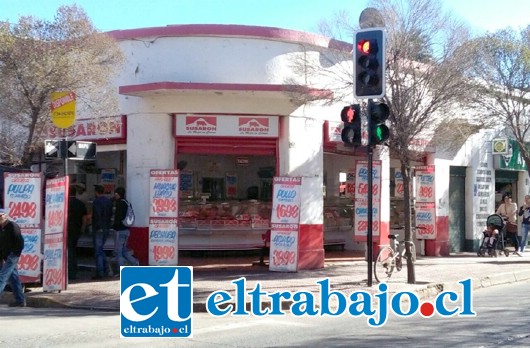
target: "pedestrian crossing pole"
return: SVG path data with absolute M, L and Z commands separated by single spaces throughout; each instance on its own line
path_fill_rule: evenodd
M 373 148 L 370 140 L 372 135 L 371 126 L 371 109 L 369 106 L 367 109 L 367 135 L 368 139 L 367 154 L 367 162 L 368 160 L 367 169 L 368 172 L 367 181 L 368 190 L 367 195 L 367 262 L 368 269 L 367 284 L 370 288 L 372 286 L 373 262 L 373 201 L 372 184 L 373 180 L 372 176 L 373 166 Z M 372 99 L 368 99 L 368 105 L 370 106 L 372 102 Z

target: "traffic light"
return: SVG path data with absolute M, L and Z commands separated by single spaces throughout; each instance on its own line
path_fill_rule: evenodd
M 371 28 L 358 31 L 355 36 L 356 37 L 354 51 L 355 49 L 355 59 L 354 63 L 355 67 L 355 79 L 354 83 L 355 87 L 355 97 L 360 99 L 367 98 L 382 98 L 385 94 L 385 37 L 383 29 Z
M 369 101 L 368 106 L 368 145 L 371 146 L 381 144 L 389 138 L 390 134 L 390 129 L 383 123 L 388 119 L 389 115 L 389 108 L 387 104 L 378 102 Z
M 341 134 L 341 138 L 345 145 L 361 146 L 361 109 L 359 104 L 353 104 L 353 105 L 344 107 L 341 113 L 341 118 L 344 123 L 344 127 Z

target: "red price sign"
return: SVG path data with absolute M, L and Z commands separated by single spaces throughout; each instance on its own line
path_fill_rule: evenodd
M 433 195 L 433 188 L 431 187 L 425 186 L 421 186 L 419 192 L 419 196 L 423 198 L 431 198 Z
M 171 260 L 174 258 L 175 254 L 175 248 L 171 246 L 154 246 L 153 250 L 155 263 L 161 260 Z
M 62 226 L 64 218 L 64 214 L 63 211 L 57 210 L 53 210 L 48 212 L 47 217 L 47 223 L 48 227 Z
M 423 235 L 430 235 L 434 234 L 434 225 L 430 224 L 419 224 L 417 227 L 417 231 L 420 236 Z
M 35 202 L 9 202 L 9 216 L 14 219 L 23 218 L 29 218 L 27 217 L 35 218 L 36 214 L 37 206 Z
M 365 183 L 359 183 L 358 186 L 357 193 L 363 195 L 367 195 L 368 193 L 369 188 L 367 184 Z M 377 184 L 372 184 L 372 191 L 373 195 L 378 195 L 379 193 L 379 185 Z
M 295 262 L 295 253 L 294 251 L 290 251 L 274 250 L 273 257 L 273 265 L 276 266 L 281 266 L 285 265 L 294 264 Z
M 286 218 L 297 218 L 299 215 L 299 207 L 295 205 L 291 205 L 279 204 L 276 209 L 277 218 L 279 219 Z
M 396 193 L 401 194 L 405 193 L 404 192 L 404 184 L 402 183 L 398 183 L 396 186 Z
M 46 286 L 57 285 L 62 283 L 62 274 L 61 269 L 46 269 L 45 274 L 44 272 L 44 277 L 43 281 Z
M 175 199 L 169 198 L 156 198 L 154 199 L 153 200 L 153 212 L 158 213 L 176 212 L 177 210 L 177 202 Z
M 346 192 L 349 194 L 354 194 L 355 192 L 355 185 L 352 183 L 347 183 L 346 186 Z
M 362 220 L 361 220 L 357 222 L 357 231 L 360 232 L 367 232 L 368 228 L 368 221 Z M 372 224 L 372 231 L 374 232 L 379 231 L 379 224 L 377 221 L 373 221 Z
M 19 259 L 17 266 L 17 270 L 29 270 L 33 271 L 37 270 L 37 269 L 39 265 L 39 259 L 38 255 L 26 254 L 22 254 Z

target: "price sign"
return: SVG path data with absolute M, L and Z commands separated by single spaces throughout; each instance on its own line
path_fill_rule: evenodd
M 270 270 L 275 271 L 295 272 L 297 270 L 298 248 L 298 224 L 271 224 L 270 258 Z
M 273 183 L 273 204 L 272 209 L 273 213 L 271 217 L 271 223 L 286 223 L 290 224 L 299 222 L 300 217 L 301 189 L 301 177 L 275 177 Z
M 24 239 L 24 248 L 17 264 L 17 270 L 23 282 L 34 282 L 40 280 L 42 255 L 41 252 L 41 229 L 28 229 L 22 228 L 21 232 Z
M 42 173 L 4 173 L 4 191 L 5 203 L 4 207 L 8 209 L 10 218 L 14 220 L 17 224 L 23 228 L 40 228 L 41 224 L 42 198 L 41 194 L 42 190 Z
M 149 218 L 149 265 L 166 266 L 178 265 L 178 219 L 174 218 Z
M 415 169 L 416 177 L 416 202 L 426 202 L 435 203 L 435 177 L 434 166 L 423 166 Z
M 150 170 L 150 200 L 151 202 L 150 217 L 161 217 L 174 218 L 178 217 L 178 206 L 179 184 L 179 170 Z
M 436 228 L 435 203 L 417 203 L 415 208 L 416 216 L 415 214 L 416 236 L 417 239 L 436 239 Z
M 63 234 L 58 233 L 54 234 L 45 234 L 44 256 L 43 265 L 43 291 L 55 291 L 64 290 L 66 287 L 66 274 L 65 270 L 66 262 L 66 253 L 65 242 Z
M 373 161 L 372 170 L 372 184 L 371 189 L 368 185 L 368 165 L 367 161 L 356 161 L 356 184 L 354 230 L 354 238 L 359 241 L 363 241 L 368 233 L 368 195 L 371 191 L 373 201 L 372 208 L 372 232 L 373 236 L 378 236 L 380 233 L 380 227 L 381 223 L 380 218 L 381 194 L 381 161 Z
M 66 289 L 66 220 L 68 205 L 67 203 L 69 178 L 66 176 L 46 181 L 45 208 L 46 206 L 44 248 L 43 277 L 43 287 L 44 291 L 57 291 Z

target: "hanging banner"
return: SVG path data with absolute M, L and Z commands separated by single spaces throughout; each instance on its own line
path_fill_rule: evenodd
M 149 218 L 149 265 L 164 266 L 173 266 L 178 264 L 178 219 L 168 218 Z
M 302 181 L 301 177 L 274 177 L 273 182 L 273 195 L 271 221 L 271 232 L 269 264 L 270 271 L 292 272 L 296 272 L 298 263 L 298 239 L 300 215 L 301 203 L 301 185 Z
M 46 209 L 44 246 L 43 279 L 43 289 L 45 292 L 52 291 L 60 291 L 66 289 L 66 253 L 67 241 L 66 237 L 67 229 L 67 218 L 69 178 L 67 176 L 46 181 L 45 209 Z
M 9 217 L 14 221 L 22 228 L 41 228 L 42 196 L 42 173 L 20 173 L 6 172 L 4 175 L 4 207 L 9 210 Z
M 354 238 L 359 241 L 364 240 L 368 233 L 368 194 L 371 189 L 372 196 L 372 236 L 379 236 L 380 226 L 381 192 L 381 169 L 382 163 L 379 159 L 372 162 L 372 189 L 368 187 L 368 161 L 356 161 L 355 205 L 354 226 Z
M 150 208 L 149 217 L 158 217 L 177 218 L 178 216 L 179 175 L 179 171 L 171 169 L 172 170 L 150 170 L 150 199 L 151 203 Z
M 435 167 L 432 165 L 415 167 L 416 185 L 416 194 L 415 211 L 416 239 L 436 239 L 436 210 L 435 187 Z

